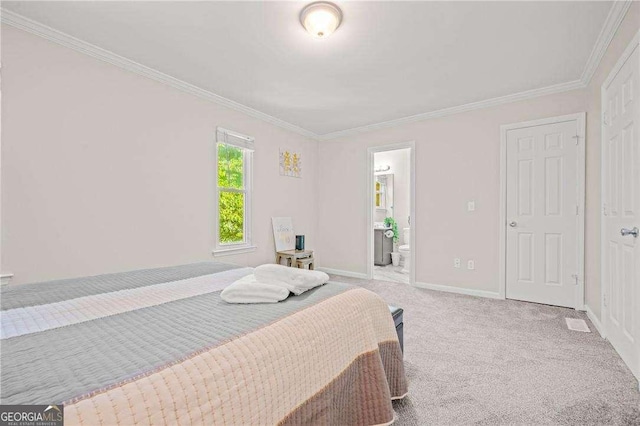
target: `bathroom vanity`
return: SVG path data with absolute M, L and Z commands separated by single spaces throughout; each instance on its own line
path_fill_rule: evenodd
M 391 263 L 391 253 L 393 250 L 393 238 L 389 238 L 384 235 L 386 231 L 391 228 L 382 228 L 378 229 L 374 229 L 374 265 L 384 266 Z

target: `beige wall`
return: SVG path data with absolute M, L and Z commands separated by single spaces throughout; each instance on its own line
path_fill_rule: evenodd
M 253 231 L 258 250 L 251 254 L 219 258 L 223 261 L 252 265 L 273 261 L 272 216 L 292 215 L 297 232 L 306 234 L 309 248 L 316 244 L 316 166 L 317 142 L 123 70 L 4 24 L 2 35 L 2 273 L 15 273 L 12 284 L 209 260 L 213 246 L 214 132 L 217 125 L 251 135 L 256 138 Z M 279 176 L 278 151 L 280 146 L 298 150 L 303 154 L 303 179 Z
M 500 125 L 586 111 L 587 123 L 586 295 L 588 304 L 598 315 L 600 311 L 599 243 L 600 143 L 600 86 L 624 49 L 640 27 L 640 4 L 633 3 L 590 84 L 587 88 L 395 127 L 319 143 L 319 174 L 324 177 L 319 196 L 319 229 L 324 230 L 318 237 L 320 263 L 325 267 L 366 274 L 366 226 L 361 219 L 366 207 L 366 164 L 368 147 L 414 140 L 416 144 L 416 219 L 412 222 L 416 229 L 416 281 L 498 293 L 499 268 L 498 233 L 499 199 L 499 163 Z M 455 257 L 475 260 L 475 270 L 455 269 L 452 262 Z M 476 212 L 466 212 L 467 203 L 475 199 Z
M 323 176 L 319 196 L 319 229 L 324 230 L 318 236 L 319 264 L 326 267 L 366 274 L 366 235 L 368 228 L 363 218 L 367 208 L 367 147 L 416 140 L 416 217 L 411 220 L 416 232 L 416 242 L 412 245 L 416 252 L 416 281 L 496 292 L 498 287 L 499 140 L 501 124 L 584 111 L 585 92 L 573 91 L 523 102 L 474 111 L 438 119 L 428 120 L 342 139 L 320 142 L 319 147 L 319 175 Z M 452 264 L 455 257 L 462 258 L 464 265 L 469 258 L 475 260 L 475 270 L 455 269 Z M 475 212 L 467 212 L 467 203 L 470 199 L 476 202 Z

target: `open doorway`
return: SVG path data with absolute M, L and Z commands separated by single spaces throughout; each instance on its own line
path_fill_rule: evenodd
M 368 180 L 369 184 L 368 223 L 369 254 L 368 259 L 368 275 L 370 279 L 408 284 L 413 284 L 415 280 L 415 246 L 413 236 L 415 235 L 414 204 L 414 142 L 369 148 Z

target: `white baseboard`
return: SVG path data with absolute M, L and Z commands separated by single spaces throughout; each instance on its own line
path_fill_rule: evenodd
M 499 293 L 481 290 L 477 290 L 444 285 L 427 283 L 415 282 L 415 287 L 439 291 L 468 295 L 472 296 L 488 298 L 497 299 L 503 299 Z
M 9 284 L 9 283 L 13 277 L 13 274 L 9 274 L 1 274 L 0 277 L 0 285 L 5 285 Z
M 342 276 L 361 279 L 367 279 L 368 277 L 366 273 L 360 273 L 349 271 L 335 269 L 329 268 L 320 267 L 315 269 L 325 272 L 329 274 L 337 275 Z
M 587 315 L 590 320 L 598 332 L 603 338 L 605 337 L 604 330 L 604 329 L 600 321 L 588 305 L 585 305 L 584 307 Z

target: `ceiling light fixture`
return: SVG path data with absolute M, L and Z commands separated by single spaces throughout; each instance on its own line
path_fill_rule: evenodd
M 317 38 L 326 38 L 339 27 L 342 19 L 342 11 L 333 3 L 322 1 L 308 4 L 300 13 L 300 21 L 303 27 L 313 36 Z

